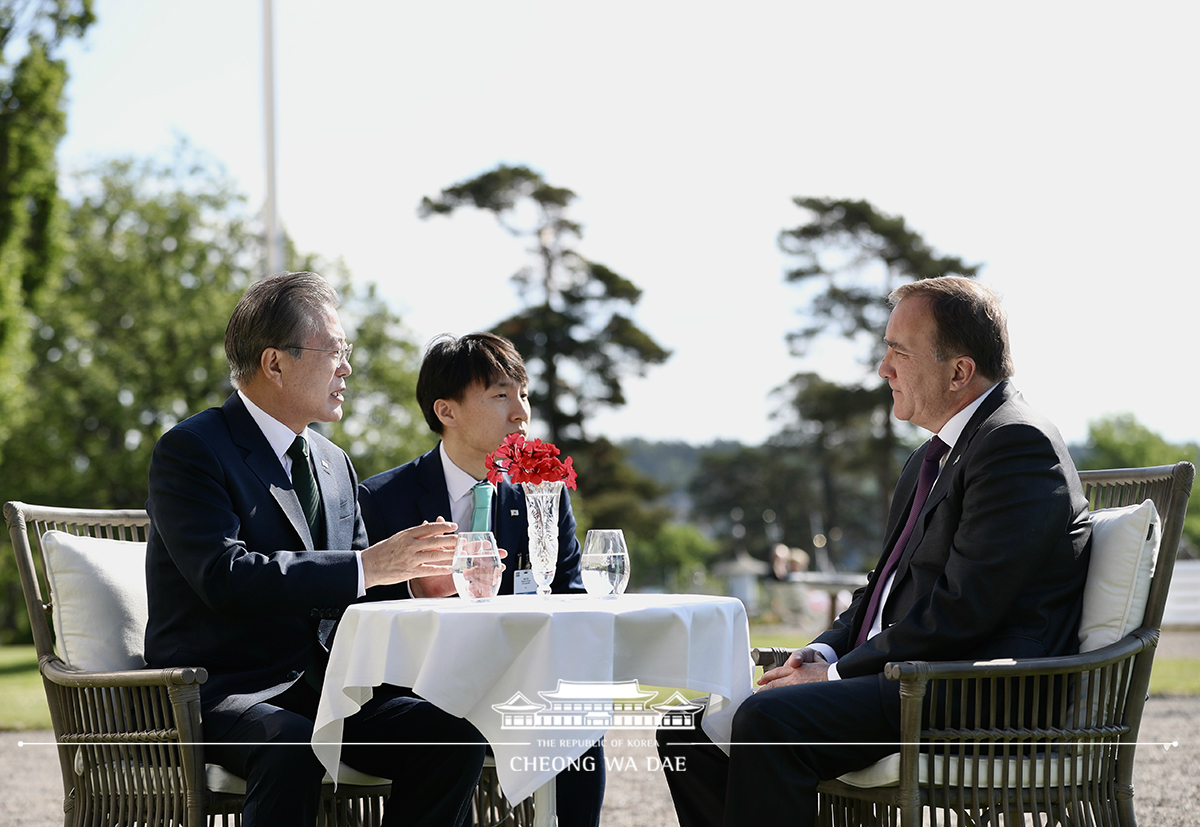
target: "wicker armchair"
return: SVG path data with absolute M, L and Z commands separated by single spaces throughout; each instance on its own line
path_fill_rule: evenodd
M 204 667 L 147 669 L 140 657 L 144 618 L 139 629 L 136 612 L 125 618 L 124 652 L 114 652 L 113 657 L 124 657 L 130 668 L 80 668 L 82 648 L 66 635 L 58 637 L 72 598 L 62 571 L 56 573 L 46 554 L 59 538 L 97 538 L 96 557 L 103 567 L 105 554 L 128 555 L 125 565 L 143 558 L 149 516 L 142 510 L 93 510 L 54 508 L 9 502 L 4 505 L 57 744 L 63 784 L 64 824 L 68 827 L 128 825 L 240 825 L 245 782 L 218 767 L 205 766 L 200 721 L 199 687 L 208 677 Z M 390 783 L 359 774 L 355 782 L 323 787 L 320 822 L 325 825 L 368 827 L 379 824 Z M 525 801 L 514 812 L 499 793 L 493 769 L 486 768 L 475 797 L 476 825 L 530 824 L 532 807 Z M 96 621 L 92 642 L 122 650 L 119 631 Z M 102 577 L 86 576 L 76 581 L 95 596 L 110 586 L 105 572 Z M 92 609 L 75 606 L 77 621 L 90 622 Z M 139 580 L 126 579 L 144 592 L 144 565 Z
M 1081 653 L 1073 656 L 989 662 L 899 662 L 886 665 L 887 678 L 901 682 L 901 750 L 869 768 L 819 785 L 819 822 L 824 825 L 888 826 L 934 824 L 1135 825 L 1132 779 L 1134 757 L 1152 663 L 1195 471 L 1189 462 L 1172 466 L 1080 472 L 1092 512 L 1153 502 L 1160 528 L 1157 561 L 1142 559 L 1144 587 L 1106 601 L 1097 597 L 1096 579 L 1103 575 L 1096 553 L 1109 555 L 1109 563 L 1127 565 L 1115 539 L 1095 544 L 1085 600 L 1085 622 L 1081 627 Z M 1114 606 L 1116 616 L 1107 619 L 1111 643 L 1093 639 L 1094 648 L 1087 646 L 1089 606 Z M 755 662 L 768 668 L 783 664 L 791 650 L 754 650 Z M 1103 512 L 1102 521 L 1137 509 Z M 1140 554 L 1152 559 L 1153 549 Z

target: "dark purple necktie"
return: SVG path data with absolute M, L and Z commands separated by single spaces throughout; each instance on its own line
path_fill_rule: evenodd
M 875 579 L 873 591 L 865 611 L 855 646 L 861 645 L 866 639 L 880 606 L 880 600 L 887 580 L 894 570 L 916 525 L 917 521 L 940 470 L 939 462 L 949 448 L 936 434 L 930 441 L 924 457 L 914 498 L 906 523 L 900 535 Z

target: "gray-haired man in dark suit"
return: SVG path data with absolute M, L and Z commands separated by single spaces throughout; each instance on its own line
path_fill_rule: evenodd
M 246 779 L 245 827 L 315 825 L 323 768 L 309 746 L 325 662 L 328 626 L 369 588 L 448 572 L 454 543 L 446 526 L 419 526 L 369 545 L 357 502 L 357 478 L 346 454 L 307 426 L 340 419 L 351 350 L 337 315 L 338 295 L 315 273 L 289 273 L 259 281 L 246 292 L 231 317 L 224 340 L 236 391 L 222 406 L 198 413 L 164 434 L 155 447 L 150 467 L 147 578 L 149 613 L 145 653 L 151 667 L 204 666 L 210 678 L 200 689 L 207 759 Z M 343 760 L 352 767 L 394 781 L 383 824 L 462 824 L 485 757 L 482 736 L 469 724 L 398 688 L 382 687 L 361 711 L 345 722 Z
M 729 756 L 710 745 L 690 745 L 703 737 L 700 731 L 659 731 L 659 751 L 686 770 L 667 772 L 681 825 L 815 824 L 818 782 L 860 769 L 899 749 L 899 682 L 886 680 L 882 669 L 888 661 L 1020 658 L 1062 655 L 1078 651 L 1077 631 L 1090 550 L 1091 527 L 1079 477 L 1057 428 L 1029 407 L 1009 381 L 1012 369 L 1005 318 L 995 294 L 970 279 L 943 277 L 909 283 L 894 291 L 879 374 L 891 385 L 894 415 L 936 434 L 910 457 L 897 484 L 885 532 L 884 552 L 866 584 L 830 629 L 758 681 L 764 687 L 735 713 Z

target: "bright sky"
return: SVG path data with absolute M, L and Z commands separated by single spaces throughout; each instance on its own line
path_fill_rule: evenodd
M 604 3 L 383 3 L 280 0 L 275 7 L 278 195 L 283 222 L 301 249 L 344 259 L 358 281 L 375 281 L 421 343 L 439 333 L 485 329 L 520 307 L 509 276 L 525 262 L 523 247 L 482 214 L 418 220 L 418 200 L 503 162 L 528 165 L 580 196 L 572 214 L 586 229 L 579 251 L 627 277 L 645 291 L 634 319 L 674 355 L 667 364 L 627 383 L 628 406 L 595 419 L 591 430 L 616 438 L 761 441 L 772 432 L 770 391 L 801 370 L 843 379 L 856 368 L 851 351 L 831 345 L 802 360 L 789 356 L 785 341 L 807 299 L 800 288 L 785 284 L 776 234 L 805 220 L 793 196 L 861 198 L 904 218 L 940 252 L 983 264 L 982 279 L 1005 297 L 1020 389 L 1075 442 L 1098 416 L 1126 411 L 1171 441 L 1200 441 L 1196 390 L 1187 391 L 1200 309 L 1196 246 L 1200 181 L 1198 105 L 1200 6 L 1193 3 L 809 3 L 695 4 L 617 0 Z M 96 0 L 97 22 L 83 44 L 69 48 L 69 134 L 59 153 L 64 173 L 117 155 L 166 156 L 179 135 L 221 162 L 257 208 L 266 193 L 262 105 L 262 9 L 259 0 L 154 3 Z

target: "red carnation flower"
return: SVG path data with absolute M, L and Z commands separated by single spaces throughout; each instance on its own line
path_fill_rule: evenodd
M 487 479 L 494 484 L 500 481 L 506 472 L 513 482 L 539 484 L 543 482 L 561 481 L 570 489 L 576 489 L 576 475 L 571 458 L 567 457 L 565 461 L 558 459 L 560 451 L 554 444 L 535 439 L 528 440 L 521 434 L 515 433 L 508 436 L 500 446 L 486 457 Z

